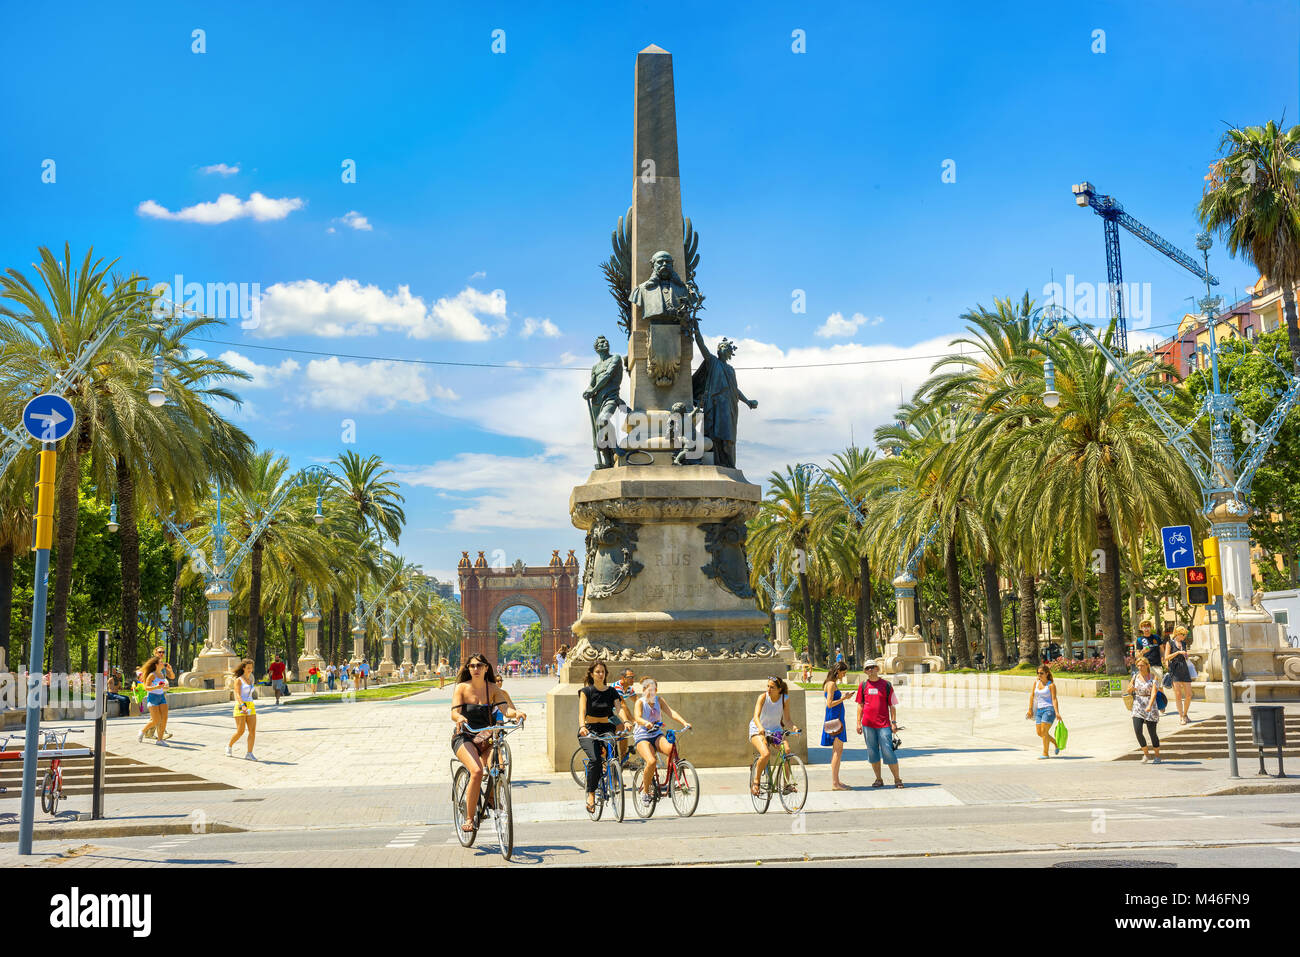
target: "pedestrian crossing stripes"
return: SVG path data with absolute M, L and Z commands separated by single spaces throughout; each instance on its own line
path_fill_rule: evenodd
M 421 828 L 414 828 L 403 831 L 394 836 L 386 846 L 387 849 L 408 848 L 416 846 L 428 829 L 421 826 Z

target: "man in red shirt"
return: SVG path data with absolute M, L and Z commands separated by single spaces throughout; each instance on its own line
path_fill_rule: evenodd
M 275 695 L 277 705 L 279 705 L 281 696 L 285 689 L 285 674 L 286 666 L 280 654 L 276 654 L 274 660 L 268 669 L 271 682 Z
M 865 664 L 866 678 L 861 681 L 854 699 L 858 707 L 857 732 L 863 734 L 875 777 L 872 787 L 884 787 L 881 772 L 882 759 L 889 767 L 894 779 L 894 786 L 901 789 L 904 785 L 900 778 L 897 759 L 893 745 L 893 736 L 897 726 L 896 708 L 898 703 L 897 695 L 889 682 L 881 678 L 878 663 L 874 660 L 867 660 Z

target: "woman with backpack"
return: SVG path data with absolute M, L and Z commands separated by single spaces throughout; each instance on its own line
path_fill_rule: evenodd
M 898 762 L 892 738 L 897 728 L 897 712 L 898 698 L 891 684 L 880 676 L 878 663 L 874 660 L 864 662 L 865 678 L 859 685 L 854 701 L 858 704 L 857 732 L 864 735 L 869 757 L 875 777 L 872 788 L 884 787 L 881 771 L 882 762 L 889 767 L 894 779 L 894 787 L 902 789 L 904 785 L 899 774 Z
M 1191 683 L 1196 674 L 1188 654 L 1188 629 L 1184 626 L 1178 626 L 1164 646 L 1164 660 L 1167 678 L 1174 694 L 1175 704 L 1182 726 L 1190 723 L 1188 714 L 1192 695 Z

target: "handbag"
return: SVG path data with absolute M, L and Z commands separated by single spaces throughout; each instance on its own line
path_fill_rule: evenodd
M 1190 680 L 1194 680 L 1198 677 L 1198 672 L 1193 662 L 1188 657 L 1187 662 L 1187 668 Z
M 838 717 L 825 722 L 823 728 L 823 733 L 832 736 L 837 735 L 843 728 L 843 723 Z
M 1173 675 L 1167 671 L 1162 680 L 1162 686 L 1168 689 L 1172 689 L 1174 682 Z

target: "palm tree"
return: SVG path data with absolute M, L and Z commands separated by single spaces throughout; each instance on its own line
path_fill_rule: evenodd
M 966 323 L 969 335 L 955 338 L 949 345 L 960 350 L 936 361 L 932 377 L 917 390 L 929 404 L 955 403 L 974 412 L 973 423 L 1005 411 L 1014 403 L 1029 401 L 1016 389 L 1017 359 L 1028 354 L 1034 340 L 1033 323 L 1037 313 L 1027 291 L 1020 300 L 995 298 L 992 310 L 978 304 L 959 318 Z M 1001 495 L 981 495 L 972 489 L 987 534 L 978 557 L 987 610 L 991 666 L 997 670 L 1008 665 L 998 571 L 1003 556 L 1016 550 L 1002 533 Z M 957 436 L 957 446 L 948 460 L 947 484 L 962 489 L 974 482 L 988 445 L 989 433 L 971 430 Z M 1036 586 L 1031 563 L 1021 561 L 1022 567 L 1030 570 L 1017 576 L 1022 598 L 1021 609 L 1030 616 L 1027 633 L 1031 640 L 1021 642 L 1021 662 L 1037 664 Z M 1015 428 L 1019 423 L 1012 416 L 1000 420 L 1005 428 Z
M 339 455 L 331 465 L 338 474 L 337 479 L 344 497 L 353 513 L 355 526 L 364 533 L 372 531 L 397 542 L 405 522 L 405 515 L 400 505 L 405 499 L 399 492 L 400 484 L 385 478 L 392 473 L 377 454 L 364 459 L 350 450 Z
M 1137 550 L 1143 530 L 1182 520 L 1199 511 L 1199 486 L 1153 421 L 1138 404 L 1099 350 L 1062 331 L 1035 347 L 1055 361 L 1059 408 L 1053 409 L 1027 401 L 1045 390 L 1040 365 L 1032 353 L 1013 360 L 1020 399 L 992 417 L 988 427 L 988 447 L 979 487 L 983 493 L 1005 488 L 1007 525 L 1036 568 L 1047 566 L 1058 543 L 1080 577 L 1095 548 L 1103 553 L 1100 601 L 1108 673 L 1121 674 L 1125 669 L 1120 596 L 1120 547 Z M 1139 380 L 1156 374 L 1158 362 L 1143 352 L 1125 357 L 1128 373 Z M 1014 419 L 1014 428 L 1002 428 Z
M 70 369 L 82 347 L 118 320 L 136 311 L 146 295 L 138 279 L 106 286 L 105 279 L 113 264 L 94 259 L 90 249 L 78 269 L 73 260 L 67 243 L 62 262 L 46 247 L 39 248 L 40 262 L 33 264 L 40 287 L 13 267 L 0 277 L 0 297 L 13 304 L 0 306 L 0 340 L 6 343 L 5 363 L 38 389 L 50 386 L 57 375 Z M 63 393 L 77 413 L 77 427 L 62 444 L 56 495 L 56 566 L 51 628 L 51 670 L 66 673 L 69 669 L 67 633 L 73 557 L 77 535 L 78 493 L 83 455 L 90 450 L 94 436 L 95 402 L 99 380 L 116 375 L 119 367 L 132 366 L 138 356 L 130 333 L 109 337 L 79 381 Z
M 1270 120 L 1263 126 L 1228 129 L 1220 141 L 1220 157 L 1211 165 L 1203 195 L 1196 208 L 1203 225 L 1224 237 L 1232 256 L 1243 254 L 1281 291 L 1289 346 L 1294 363 L 1300 366 L 1300 329 L 1297 325 L 1296 285 L 1300 282 L 1300 124 L 1288 130 Z
M 826 497 L 832 514 L 838 513 L 844 519 L 843 540 L 846 557 L 851 556 L 855 566 L 846 577 L 846 594 L 855 599 L 855 660 L 860 663 L 876 655 L 874 634 L 868 639 L 872 615 L 871 596 L 871 569 L 876 537 L 871 526 L 861 523 L 849 514 L 842 500 L 828 489 L 833 498 Z M 851 445 L 845 451 L 835 454 L 827 473 L 840 487 L 849 499 L 865 512 L 871 483 L 871 471 L 876 458 L 875 451 Z
M 0 477 L 0 657 L 5 662 L 4 667 L 14 667 L 10 660 L 10 632 L 12 615 L 13 577 L 15 555 L 25 550 L 30 545 L 32 516 L 26 491 L 34 484 L 34 469 L 36 457 L 33 451 L 29 450 L 19 454 L 4 476 Z
M 817 590 L 817 584 L 810 572 L 814 565 L 811 549 L 811 522 L 804 517 L 804 502 L 809 483 L 805 472 L 788 467 L 784 474 L 773 472 L 769 477 L 769 487 L 758 518 L 751 527 L 748 545 L 754 569 L 760 570 L 769 568 L 779 550 L 783 561 L 794 567 L 798 578 L 808 636 L 809 661 L 816 665 L 823 661 L 820 627 L 819 606 L 814 610 L 814 594 Z M 797 560 L 796 555 L 803 555 L 802 561 Z

